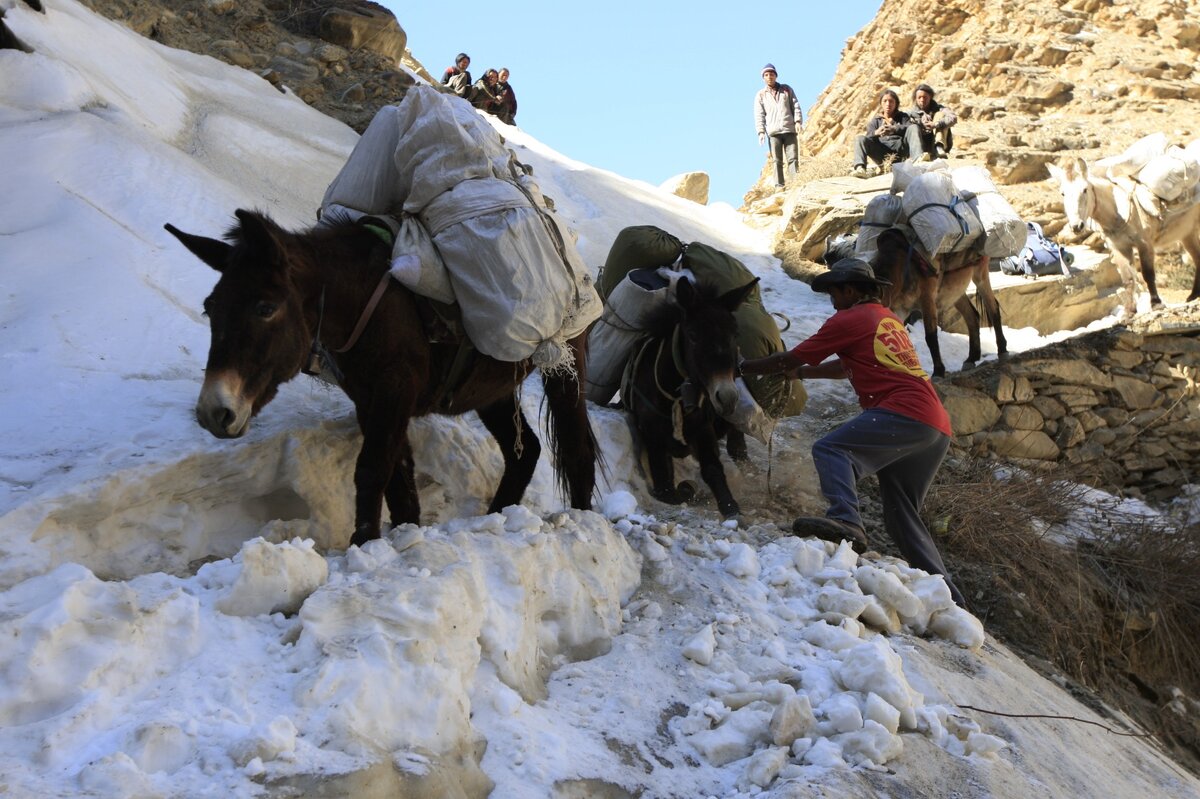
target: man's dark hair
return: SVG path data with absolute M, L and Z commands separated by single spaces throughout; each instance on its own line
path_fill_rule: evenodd
M 886 89 L 879 94 L 879 99 L 881 102 L 883 98 L 887 96 L 891 96 L 897 104 L 897 108 L 899 108 L 899 98 L 897 94 L 894 90 L 890 89 Z
M 935 99 L 935 90 L 928 84 L 922 83 L 917 85 L 912 94 L 912 97 L 914 101 L 917 93 L 921 91 L 925 91 L 929 95 L 931 99 Z

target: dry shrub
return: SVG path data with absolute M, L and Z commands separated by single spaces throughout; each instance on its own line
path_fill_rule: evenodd
M 925 503 L 925 515 L 935 531 L 944 519 L 947 531 L 938 542 L 962 591 L 990 632 L 1014 648 L 1048 661 L 1159 736 L 1185 765 L 1200 774 L 1200 730 L 1193 711 L 1181 715 L 1170 708 L 1178 690 L 1191 697 L 1200 697 L 1200 527 L 1098 506 L 1081 475 L 1024 473 L 1005 477 L 997 474 L 997 462 L 970 457 L 947 460 Z M 1073 532 L 1053 534 L 1065 523 Z

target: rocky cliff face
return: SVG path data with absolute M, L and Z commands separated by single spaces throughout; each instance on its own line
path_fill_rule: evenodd
M 935 87 L 939 101 L 959 113 L 954 155 L 984 162 L 1022 216 L 1041 221 L 1054 233 L 1061 227 L 1061 205 L 1044 165 L 1071 153 L 1090 159 L 1118 152 L 1146 134 L 1161 131 L 1178 144 L 1200 136 L 1200 0 L 893 0 L 885 0 L 876 18 L 847 42 L 836 77 L 811 109 L 805 132 L 806 150 L 813 157 L 840 159 L 848 168 L 853 140 L 863 130 L 884 88 L 895 88 L 907 109 L 914 86 L 923 81 Z
M 410 75 L 397 67 L 397 62 L 428 79 L 428 72 L 410 55 L 405 32 L 389 9 L 365 0 L 84 0 L 82 4 L 162 44 L 210 56 L 257 73 L 278 87 L 287 86 L 308 104 L 362 132 L 380 106 L 400 99 L 413 81 Z

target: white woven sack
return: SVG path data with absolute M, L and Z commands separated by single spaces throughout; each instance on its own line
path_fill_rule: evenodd
M 1136 174 L 1154 158 L 1166 152 L 1168 145 L 1165 133 L 1157 132 L 1144 137 L 1135 142 L 1121 154 L 1100 159 L 1093 164 L 1094 171 L 1109 178 Z
M 448 304 L 453 303 L 455 298 L 446 267 L 423 224 L 416 217 L 402 216 L 399 220 L 400 227 L 396 234 L 392 252 L 391 275 L 398 281 L 417 294 Z
M 1200 181 L 1200 158 L 1195 157 L 1182 148 L 1173 145 L 1162 155 L 1155 157 L 1137 173 L 1137 180 L 1148 188 L 1157 196 L 1169 202 L 1173 201 L 1186 194 Z
M 905 222 L 902 199 L 892 194 L 887 195 L 877 195 L 870 200 L 864 212 L 855 244 L 855 255 L 870 262 L 877 250 L 876 241 L 883 231 L 899 223 Z
M 916 176 L 903 195 L 903 210 L 925 253 L 932 257 L 948 252 L 959 251 L 970 247 L 982 235 L 983 229 L 978 216 L 962 196 L 957 193 L 950 175 L 939 170 Z
M 670 304 L 672 292 L 671 283 L 655 289 L 649 289 L 637 282 L 635 273 L 644 270 L 633 270 L 614 287 L 604 307 L 603 314 L 588 333 L 588 359 L 586 381 L 586 395 L 588 400 L 601 405 L 609 403 L 619 389 L 623 371 L 636 343 L 644 334 L 647 324 L 659 310 Z
M 571 368 L 566 340 L 583 331 L 601 312 L 600 298 L 565 226 L 542 202 L 539 191 L 513 172 L 510 157 L 498 134 L 469 103 L 420 84 L 411 88 L 399 105 L 381 108 L 324 197 L 322 207 L 338 205 L 375 215 L 419 215 L 442 259 L 468 335 L 479 351 L 505 362 L 530 358 L 541 368 Z M 429 260 L 420 254 L 394 251 L 403 275 L 421 271 Z
M 892 184 L 890 190 L 892 194 L 902 194 L 917 176 L 933 171 L 947 171 L 949 167 L 949 162 L 945 157 L 926 162 L 916 162 L 898 161 L 892 164 Z
M 982 250 L 985 255 L 994 258 L 1003 258 L 1018 254 L 1025 245 L 1027 236 L 1026 225 L 1009 203 L 999 192 L 986 169 L 980 166 L 965 166 L 952 170 L 951 175 L 955 188 L 964 196 L 969 198 L 968 202 L 977 214 L 983 227 L 984 240 Z

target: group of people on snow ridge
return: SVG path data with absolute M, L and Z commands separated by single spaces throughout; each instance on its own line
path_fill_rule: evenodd
M 442 84 L 447 87 L 455 94 L 467 100 L 476 108 L 498 117 L 501 121 L 511 125 L 515 124 L 517 105 L 514 91 L 509 81 L 510 72 L 508 68 L 486 70 L 483 77 L 472 83 L 469 68 L 471 58 L 465 53 L 460 53 L 456 56 L 454 65 L 446 69 L 442 78 Z
M 889 88 L 880 94 L 877 113 L 868 121 L 865 135 L 859 135 L 855 141 L 852 174 L 865 177 L 877 172 L 877 167 L 867 168 L 868 157 L 879 166 L 886 158 L 914 161 L 944 157 L 953 147 L 952 127 L 957 123 L 957 114 L 936 101 L 934 88 L 923 82 L 914 89 L 912 96 L 913 107 L 901 112 L 899 96 Z M 785 162 L 794 175 L 798 168 L 798 136 L 803 127 L 803 114 L 794 90 L 788 85 L 779 81 L 776 67 L 769 62 L 762 68 L 763 88 L 757 92 L 754 102 L 755 123 L 760 145 L 769 142 L 776 186 L 781 189 L 785 184 Z

